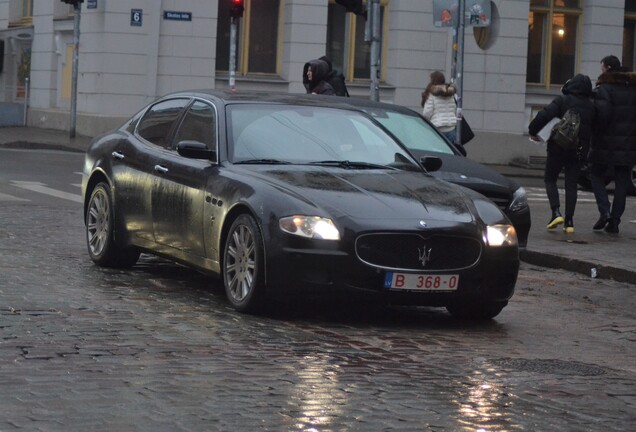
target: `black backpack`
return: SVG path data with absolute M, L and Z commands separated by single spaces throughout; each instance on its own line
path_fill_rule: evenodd
M 577 150 L 579 146 L 580 114 L 569 108 L 565 113 L 562 118 L 552 129 L 549 139 L 550 142 L 553 142 L 565 150 Z
M 325 80 L 327 82 L 331 85 L 335 92 L 337 96 L 342 96 L 349 97 L 348 91 L 346 87 L 344 75 L 336 70 L 332 70 L 328 75 Z

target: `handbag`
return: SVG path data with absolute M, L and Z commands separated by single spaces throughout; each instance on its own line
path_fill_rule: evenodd
M 462 145 L 464 145 L 474 138 L 475 135 L 472 129 L 468 123 L 465 117 L 462 116 L 461 121 L 461 134 L 460 141 Z

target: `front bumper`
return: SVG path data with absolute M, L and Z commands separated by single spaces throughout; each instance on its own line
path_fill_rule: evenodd
M 304 248 L 300 241 L 283 247 L 275 253 L 268 254 L 267 275 L 268 291 L 286 295 L 309 295 L 332 292 L 353 291 L 363 292 L 370 296 L 380 296 L 394 303 L 415 305 L 444 306 L 457 301 L 506 301 L 513 295 L 519 269 L 519 255 L 517 247 L 483 248 L 480 258 L 474 265 L 460 270 L 440 271 L 402 271 L 408 273 L 432 275 L 459 274 L 459 285 L 456 291 L 397 291 L 384 288 L 385 275 L 389 270 L 372 266 L 363 262 L 357 257 L 353 248 L 347 248 L 347 251 L 339 250 L 335 243 L 308 241 Z

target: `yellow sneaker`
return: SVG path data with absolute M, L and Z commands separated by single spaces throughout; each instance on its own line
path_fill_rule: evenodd
M 567 217 L 565 220 L 563 230 L 566 233 L 574 233 L 573 221 L 571 217 Z
M 549 229 L 550 230 L 555 228 L 559 225 L 563 224 L 564 222 L 564 218 L 560 215 L 555 217 L 547 224 L 547 229 Z

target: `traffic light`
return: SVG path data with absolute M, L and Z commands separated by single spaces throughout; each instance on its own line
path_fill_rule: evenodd
M 345 7 L 346 12 L 351 12 L 357 15 L 364 15 L 365 10 L 362 0 L 336 0 L 336 3 L 341 5 Z
M 244 8 L 244 0 L 229 0 L 231 1 L 231 5 L 230 14 L 231 18 L 240 18 L 243 16 Z

